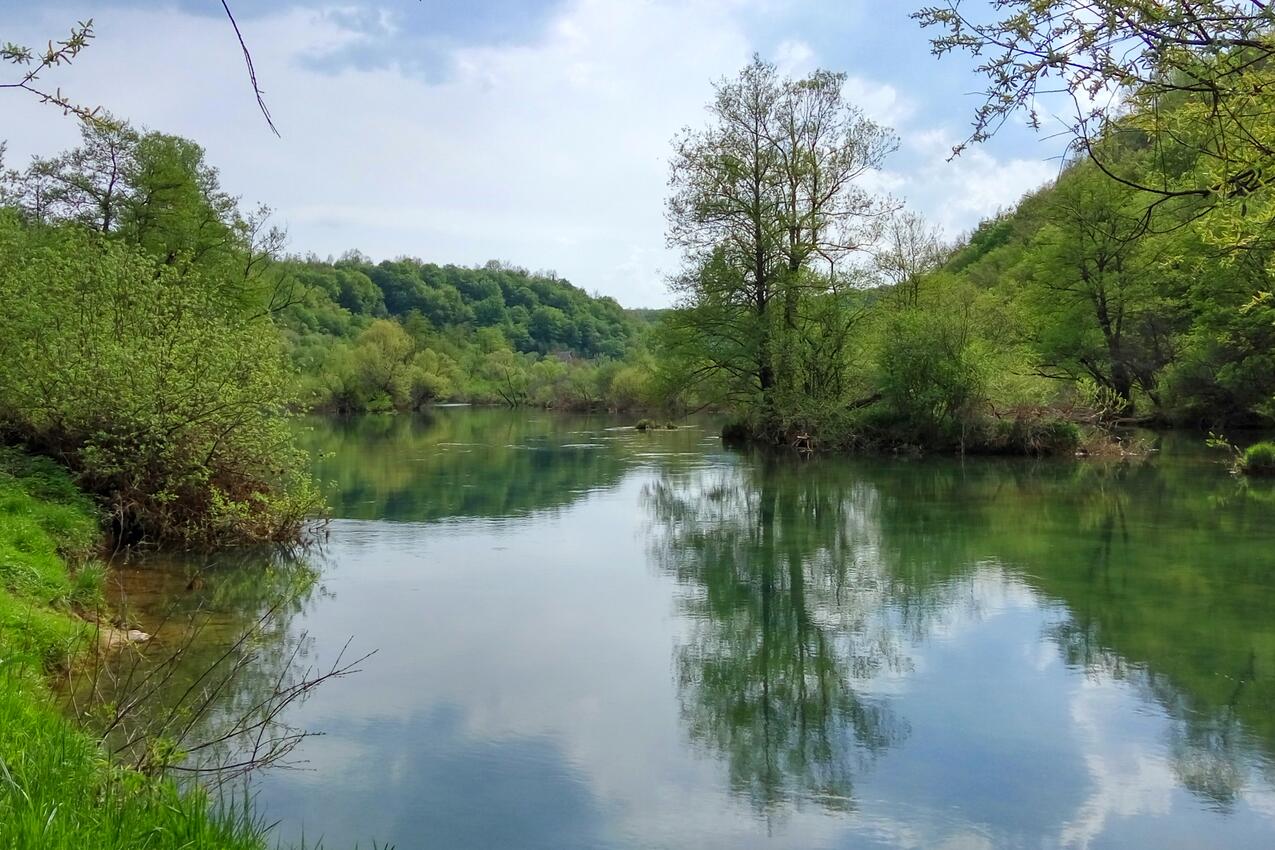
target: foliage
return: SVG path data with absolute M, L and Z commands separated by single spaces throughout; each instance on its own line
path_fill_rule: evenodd
M 1238 467 L 1240 471 L 1246 474 L 1257 476 L 1275 476 L 1275 442 L 1263 441 L 1252 445 L 1245 449 L 1239 460 Z
M 1150 230 L 1156 213 L 1197 220 L 1207 242 L 1227 252 L 1269 251 L 1269 234 L 1275 203 L 1271 182 L 1275 161 L 1275 124 L 1269 92 L 1274 81 L 1275 33 L 1267 4 L 1245 0 L 996 0 L 992 17 L 971 15 L 954 0 L 917 11 L 921 25 L 939 30 L 931 43 L 937 56 L 962 51 L 981 58 L 977 72 L 987 80 L 983 103 L 976 110 L 971 136 L 953 152 L 991 137 L 1015 112 L 1026 112 L 1032 125 L 1039 126 L 1037 108 L 1059 92 L 1071 101 L 1069 118 L 1062 120 L 1077 152 L 1087 156 L 1108 178 L 1139 192 Z M 1147 152 L 1145 168 L 1131 173 L 1122 168 L 1118 151 L 1131 145 Z
M 991 19 L 968 15 L 957 0 L 949 0 L 913 14 L 922 26 L 940 30 L 931 42 L 936 56 L 961 51 L 982 58 L 976 72 L 988 79 L 983 102 L 977 109 L 969 142 L 986 141 L 1014 112 L 1026 111 L 1033 126 L 1039 126 L 1038 97 L 1052 93 L 1060 83 L 1075 102 L 1070 129 L 1086 150 L 1122 121 L 1125 105 L 1147 122 L 1161 119 L 1157 106 L 1186 99 L 1212 102 L 1208 131 L 1202 138 L 1180 137 L 1226 166 L 1226 177 L 1219 183 L 1188 188 L 1161 188 L 1166 193 L 1188 191 L 1202 196 L 1234 193 L 1262 176 L 1244 171 L 1261 165 L 1271 156 L 1266 131 L 1270 114 L 1263 100 L 1275 46 L 1271 31 L 1271 17 L 1264 4 L 1241 0 L 1096 0 L 997 0 Z M 1215 143 L 1222 138 L 1247 138 L 1239 147 L 1229 150 Z
M 292 261 L 289 265 L 306 292 L 302 298 L 279 313 L 293 361 L 304 375 L 302 397 L 309 407 L 340 412 L 414 410 L 434 401 L 460 401 L 582 409 L 630 409 L 653 403 L 643 342 L 645 331 L 611 299 L 591 296 L 552 275 L 535 274 L 494 261 L 479 269 L 434 265 L 406 259 L 373 264 L 353 253 L 334 263 Z
M 1045 212 L 1030 198 L 1022 210 L 1055 217 L 1059 230 L 1042 233 L 1007 216 L 977 232 L 967 245 L 950 249 L 921 217 L 858 189 L 856 179 L 880 165 L 897 141 L 843 100 L 839 75 L 818 72 L 803 80 L 782 80 L 773 67 L 757 59 L 736 78 L 718 83 L 708 129 L 686 132 L 676 141 L 669 206 L 669 239 L 683 250 L 687 266 L 673 284 L 683 300 L 656 330 L 658 392 L 690 404 L 721 404 L 736 414 L 733 430 L 768 443 L 839 448 L 909 448 L 1054 454 L 1073 449 L 1079 436 L 1049 406 L 1059 395 L 1046 386 L 1047 363 L 1066 362 L 1071 380 L 1090 374 L 1079 364 L 1095 363 L 1090 337 L 1102 331 L 1105 313 L 1087 319 L 1085 307 L 1127 286 L 1101 279 L 1087 293 L 1057 273 L 1060 269 L 1091 285 L 1093 244 L 1062 230 L 1068 201 L 1059 193 Z M 1095 367 L 1106 384 L 1124 385 L 1134 346 L 1120 316 L 1101 353 L 1115 367 Z M 1040 269 L 1032 295 L 1058 285 L 1076 297 L 1031 299 L 998 291 L 1011 267 L 1023 272 L 1029 252 Z M 1101 219 L 1078 203 L 1077 226 L 1128 250 L 1123 233 L 1109 233 L 1114 214 Z M 1046 338 L 1056 338 L 1057 356 L 1046 352 Z M 1034 236 L 1040 243 L 1027 252 L 1021 243 Z M 1091 348 L 1064 338 L 1071 331 Z M 1128 320 L 1141 329 L 1141 313 Z
M 1041 225 L 1028 246 L 1027 270 L 1033 278 L 1023 292 L 1024 318 L 1038 357 L 1037 369 L 1047 374 L 1067 376 L 1073 381 L 1085 376 L 1117 395 L 1125 412 L 1132 409 L 1135 386 L 1153 400 L 1158 399 L 1158 377 L 1172 355 L 1164 339 L 1174 328 L 1176 310 L 1166 303 L 1164 285 L 1157 286 L 1151 243 L 1138 239 L 1139 217 L 1129 209 L 1131 193 L 1082 161 L 1065 173 L 1050 193 Z
M 75 489 L 68 474 L 50 461 L 6 449 L 0 451 L 0 767 L 0 846 L 54 848 L 190 848 L 259 850 L 265 846 L 265 828 L 237 811 L 216 811 L 202 791 L 180 792 L 175 785 L 112 766 L 94 739 L 74 728 L 58 710 L 43 677 L 47 671 L 62 667 L 94 637 L 90 624 L 71 613 L 71 608 L 97 607 L 101 575 L 88 558 L 98 536 L 97 515 L 89 499 Z
M 717 82 L 707 129 L 684 131 L 675 143 L 668 206 L 669 240 L 683 251 L 686 269 L 673 283 L 683 307 L 670 319 L 664 342 L 673 354 L 664 382 L 678 393 L 695 387 L 715 399 L 756 408 L 766 431 L 783 430 L 780 395 L 794 392 L 804 378 L 799 340 L 809 343 L 818 364 L 831 362 L 831 351 L 845 346 L 843 322 L 833 322 L 834 333 L 815 341 L 803 337 L 822 323 L 808 315 L 844 298 L 847 256 L 865 240 L 870 225 L 890 204 L 865 192 L 857 183 L 898 145 L 892 133 L 871 121 L 843 97 L 844 76 L 820 70 L 802 79 L 781 79 L 775 66 L 756 58 L 737 77 Z M 847 313 L 838 302 L 832 314 Z
M 293 448 L 284 417 L 294 389 L 273 316 L 288 300 L 287 283 L 269 261 L 282 236 L 256 216 L 240 217 L 235 201 L 223 193 L 197 145 L 174 137 L 137 133 L 125 126 L 85 125 L 81 147 L 5 178 L 12 209 L 0 213 L 0 434 L 70 466 L 82 487 L 101 499 L 124 540 L 208 545 L 296 538 L 305 519 L 320 508 L 302 456 Z
M 1051 382 L 1055 406 L 1078 404 L 1104 420 L 1135 417 L 1204 427 L 1260 425 L 1269 417 L 1275 397 L 1275 305 L 1253 300 L 1253 294 L 1269 284 L 1268 252 L 1254 250 L 1238 255 L 1218 251 L 1190 219 L 1156 233 L 1145 230 L 1140 212 L 1147 203 L 1137 190 L 1106 178 L 1093 163 L 1081 161 L 1068 166 L 1054 184 L 1025 199 L 1016 210 L 984 224 L 944 269 L 957 283 L 970 286 L 999 327 L 995 348 L 1019 351 L 1018 369 Z M 1132 170 L 1138 168 L 1138 152 L 1127 152 L 1118 165 Z
M 982 364 L 963 323 L 951 320 L 950 315 L 934 311 L 906 310 L 887 318 L 885 332 L 888 341 L 879 356 L 877 381 L 885 408 L 915 433 L 917 443 L 924 444 L 939 441 L 960 427 L 983 400 L 984 377 Z

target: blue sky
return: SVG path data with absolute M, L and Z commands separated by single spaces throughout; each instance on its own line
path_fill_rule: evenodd
M 756 52 L 795 75 L 819 66 L 848 73 L 847 94 L 902 137 L 901 149 L 870 184 L 901 197 L 954 237 L 1055 174 L 1062 142 L 1013 123 L 995 140 L 948 164 L 946 155 L 967 131 L 979 83 L 964 57 L 932 58 L 925 34 L 908 18 L 913 2 L 781 0 L 478 0 L 471 2 L 396 0 L 236 0 L 231 5 L 252 48 L 282 139 L 272 137 L 256 113 L 234 39 L 217 0 L 51 0 L 37 4 L 0 0 L 0 40 L 39 44 L 61 35 L 74 20 L 93 17 L 99 38 L 74 66 L 49 79 L 77 98 L 99 104 L 145 127 L 187 135 L 204 144 L 226 187 L 249 203 L 268 203 L 290 232 L 290 250 L 328 255 L 355 247 L 377 258 L 406 255 L 471 265 L 495 258 L 556 272 L 589 290 L 611 295 L 630 307 L 668 304 L 665 280 L 679 261 L 665 246 L 663 213 L 669 141 L 680 127 L 702 123 L 713 80 L 735 72 Z M 9 92 L 0 124 L 10 167 L 73 144 L 77 128 L 54 111 Z

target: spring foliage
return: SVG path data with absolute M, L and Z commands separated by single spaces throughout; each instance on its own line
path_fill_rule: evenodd
M 201 149 L 186 140 L 96 125 L 86 128 L 83 146 L 51 160 L 38 160 L 25 172 L 8 175 L 9 210 L 0 211 L 0 416 L 2 436 L 70 466 L 82 487 L 102 500 L 118 532 L 127 540 L 205 545 L 294 539 L 318 503 L 283 417 L 295 389 L 271 312 L 281 291 L 263 256 L 273 238 L 217 188 L 216 172 L 204 164 Z

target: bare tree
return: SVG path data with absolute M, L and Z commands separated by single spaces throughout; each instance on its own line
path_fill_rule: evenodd
M 1039 127 L 1041 103 L 1056 94 L 1070 100 L 1071 115 L 1059 118 L 1076 147 L 1091 156 L 1107 176 L 1160 197 L 1215 200 L 1244 197 L 1267 185 L 1275 173 L 1275 104 L 1269 94 L 1275 78 L 1271 60 L 1275 55 L 1275 12 L 1261 0 L 990 0 L 991 18 L 967 14 L 960 0 L 949 0 L 913 14 L 923 27 L 934 27 L 942 32 L 931 41 L 936 56 L 962 51 L 979 58 L 978 72 L 987 79 L 983 102 L 976 110 L 971 134 L 952 153 L 993 136 L 1015 112 L 1026 112 L 1032 125 Z M 1159 168 L 1134 177 L 1109 165 L 1101 143 L 1123 129 L 1150 134 Z M 1186 147 L 1202 160 L 1189 179 L 1178 179 L 1166 149 L 1170 146 Z
M 873 258 L 878 271 L 893 284 L 901 304 L 910 307 L 919 306 L 921 281 L 927 276 L 941 267 L 949 252 L 941 239 L 939 231 L 927 223 L 921 214 L 905 210 L 894 215 L 885 224 L 880 245 Z

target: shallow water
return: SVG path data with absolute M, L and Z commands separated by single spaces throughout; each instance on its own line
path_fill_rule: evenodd
M 252 782 L 260 812 L 285 840 L 322 838 L 329 849 L 387 841 L 401 848 L 548 848 L 1189 847 L 1271 848 L 1275 835 L 1275 491 L 1232 478 L 1219 458 L 1182 439 L 1145 463 L 771 458 L 725 451 L 709 427 L 637 433 L 620 420 L 449 408 L 427 416 L 312 423 L 306 435 L 335 512 L 328 542 L 313 560 L 320 576 L 259 637 L 259 669 L 226 693 L 226 711 L 250 702 L 295 651 L 306 662 L 329 662 L 352 636 L 352 652 L 379 649 L 356 676 L 329 683 L 287 713 L 287 722 L 325 733 L 300 744 L 298 770 L 264 772 Z M 297 584 L 287 565 L 244 558 L 174 567 L 148 564 L 122 574 L 134 605 L 153 622 L 167 610 L 212 612 L 207 652 L 258 616 L 281 585 Z

